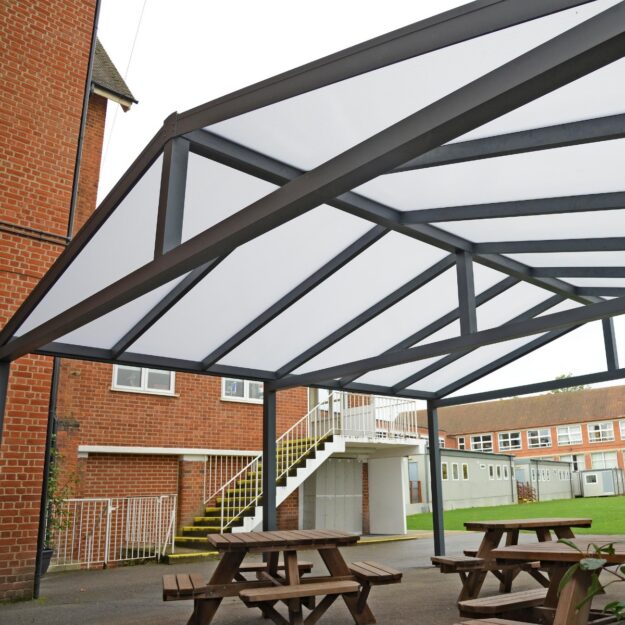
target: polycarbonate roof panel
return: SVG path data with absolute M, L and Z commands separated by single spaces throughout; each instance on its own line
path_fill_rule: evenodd
M 132 350 L 141 353 L 196 360 L 201 360 L 253 319 L 371 228 L 371 223 L 323 205 L 239 247 L 133 345 Z
M 615 4 L 618 0 L 601 0 L 473 39 L 357 76 L 212 125 L 208 129 L 215 133 L 296 167 L 310 169 L 340 153 L 474 80 Z M 615 97 L 611 107 L 601 100 L 600 110 L 625 109 L 617 88 L 614 84 Z M 593 117 L 592 105 L 579 108 L 579 115 Z
M 412 171 L 400 172 L 378 177 L 354 190 L 359 194 L 401 211 L 510 201 L 622 191 L 625 187 L 620 164 L 625 160 L 625 139 L 623 139 L 505 156 Z M 538 233 L 548 219 L 546 216 L 533 232 Z M 477 220 L 471 233 L 482 226 L 483 220 Z M 457 223 L 448 229 L 462 229 Z
M 570 252 L 506 254 L 512 259 L 533 267 L 616 267 L 625 266 L 625 251 L 602 251 L 598 252 Z
M 114 282 L 153 259 L 162 162 L 160 157 L 146 172 L 108 218 L 19 329 L 17 335 L 25 333 Z

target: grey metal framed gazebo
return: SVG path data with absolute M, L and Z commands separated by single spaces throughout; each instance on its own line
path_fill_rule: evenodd
M 612 317 L 625 312 L 625 183 L 622 169 L 625 153 L 625 2 L 614 0 L 479 0 L 354 47 L 169 118 L 0 334 L 1 409 L 5 401 L 10 361 L 31 353 L 259 380 L 265 382 L 263 483 L 266 530 L 275 525 L 275 397 L 280 389 L 302 385 L 424 399 L 428 404 L 437 553 L 444 551 L 436 409 L 440 406 L 625 377 L 625 369 L 619 369 Z M 607 369 L 579 377 L 467 396 L 449 396 L 470 383 L 585 324 L 602 319 Z

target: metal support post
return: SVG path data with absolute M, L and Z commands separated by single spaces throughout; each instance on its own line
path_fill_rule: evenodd
M 619 369 L 618 354 L 614 327 L 613 318 L 607 318 L 602 320 L 603 332 L 607 365 L 608 371 L 615 371 Z
M 427 401 L 427 408 L 429 449 L 430 474 L 432 501 L 434 545 L 435 555 L 445 555 L 445 545 L 443 515 L 443 495 L 441 471 L 441 457 L 438 436 L 439 430 L 437 409 L 431 401 Z
M 276 391 L 265 388 L 263 404 L 263 462 L 262 469 L 263 503 L 263 531 L 277 530 L 276 489 L 277 468 L 276 457 Z

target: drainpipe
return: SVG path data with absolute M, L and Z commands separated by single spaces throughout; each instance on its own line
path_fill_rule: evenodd
M 56 413 L 60 367 L 60 361 L 59 357 L 54 357 L 53 364 L 44 460 L 40 506 L 38 534 L 33 593 L 35 599 L 39 598 L 40 590 L 41 573 L 40 569 L 46 530 L 48 501 L 47 492 L 52 450 L 56 425 Z M 71 196 L 68 218 L 67 231 L 68 243 L 71 239 L 73 231 L 76 211 L 84 138 L 86 127 L 96 45 L 97 31 L 101 0 L 95 0 L 93 24 L 83 101 L 77 145 Z
M 510 483 L 512 499 L 512 502 L 514 505 L 515 501 L 516 479 L 513 469 L 513 458 L 511 455 L 509 458 L 509 467 Z

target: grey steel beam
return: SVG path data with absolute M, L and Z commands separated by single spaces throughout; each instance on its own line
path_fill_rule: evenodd
M 515 0 L 478 0 L 325 57 L 197 107 L 181 114 L 179 128 L 181 134 L 219 122 L 343 80 L 481 36 L 588 3 L 591 0 L 542 0 L 538 2 L 519 2 Z
M 263 491 L 262 498 L 263 520 L 263 531 L 277 530 L 277 505 L 276 492 L 277 486 L 276 482 L 277 478 L 276 419 L 276 392 L 265 388 L 263 402 L 263 457 L 262 483 Z
M 441 455 L 439 442 L 438 438 L 439 434 L 439 429 L 437 408 L 431 400 L 427 402 L 427 413 L 430 475 L 431 485 L 433 520 L 433 529 L 434 547 L 435 555 L 445 555 L 444 517 L 443 506 L 443 490 L 441 470 Z
M 295 303 L 362 253 L 388 233 L 388 229 L 379 226 L 375 226 L 316 271 L 244 327 L 202 360 L 203 368 L 208 369 Z
M 602 319 L 602 327 L 603 333 L 607 367 L 608 371 L 615 371 L 619 369 L 618 351 L 614 326 L 613 319 Z
M 377 302 L 369 308 L 303 352 L 280 368 L 277 372 L 277 377 L 285 376 L 351 333 L 422 287 L 455 265 L 455 255 L 448 255 L 420 274 L 407 282 L 392 293 Z
M 617 139 L 625 137 L 625 115 L 621 114 L 527 130 L 444 145 L 395 169 L 391 173 L 402 172 L 471 161 L 576 145 Z
M 625 56 L 625 3 L 622 2 L 490 72 L 313 169 L 90 297 L 14 340 L 0 349 L 0 359 L 12 360 L 32 351 L 121 306 L 209 260 L 229 252 L 236 247 L 385 172 L 496 118 Z
M 576 287 L 578 294 L 583 296 L 606 297 L 620 297 L 625 296 L 625 288 L 621 287 Z
M 473 349 L 466 352 L 453 353 L 443 357 L 435 362 L 403 379 L 392 387 L 394 392 L 399 392 L 434 373 L 474 351 Z M 511 323 L 521 321 L 532 318 L 547 311 L 564 300 L 561 296 L 554 295 L 527 310 L 513 318 L 507 323 Z
M 625 278 L 625 267 L 620 267 L 616 266 L 612 267 L 607 266 L 585 267 L 568 267 L 531 267 L 531 274 L 537 277 L 570 277 L 593 278 Z
M 128 350 L 130 346 L 134 343 L 200 282 L 214 269 L 221 263 L 224 257 L 210 261 L 193 270 L 182 280 L 160 301 L 133 326 L 111 349 L 111 358 L 115 359 L 121 354 Z
M 277 389 L 315 384 L 349 375 L 363 374 L 372 370 L 380 369 L 483 346 L 561 328 L 568 327 L 625 313 L 625 298 L 617 298 L 612 300 L 589 305 L 518 322 L 505 324 L 497 327 L 462 336 L 430 343 L 404 350 L 399 350 L 378 356 L 363 359 L 299 375 L 295 375 L 280 379 L 270 383 L 271 388 Z
M 491 203 L 466 205 L 414 210 L 402 213 L 402 224 L 414 224 L 502 218 L 525 216 L 534 216 L 625 209 L 625 192 L 606 193 L 533 199 Z
M 180 137 L 175 137 L 167 142 L 164 147 L 156 231 L 155 242 L 155 258 L 179 245 L 182 239 L 182 234 L 189 149 L 189 141 Z
M 6 408 L 9 382 L 10 368 L 10 363 L 0 362 L 0 446 L 2 442 L 3 432 L 3 426 Z
M 432 335 L 451 323 L 458 320 L 460 315 L 460 309 L 456 308 L 443 316 L 405 338 L 404 339 L 383 352 L 384 354 L 398 350 L 408 348 L 413 346 Z M 517 278 L 508 277 L 476 296 L 476 305 L 478 307 L 496 297 L 520 282 Z M 340 379 L 341 386 L 346 387 L 352 383 L 359 376 L 348 376 Z M 283 377 L 278 370 L 277 377 L 279 378 Z
M 602 238 L 559 239 L 547 240 L 512 241 L 474 243 L 474 254 L 546 253 L 575 252 L 614 251 L 625 251 L 625 237 L 608 237 Z
M 473 268 L 473 260 L 471 255 L 463 251 L 456 252 L 456 266 L 458 298 L 460 313 L 460 322 L 461 334 L 469 334 L 477 331 L 477 320 Z
M 458 390 L 523 357 L 576 329 L 581 326 L 573 326 L 573 327 L 551 331 L 539 337 L 482 367 L 459 379 L 439 390 L 436 394 L 440 397 L 444 397 Z
M 137 183 L 141 177 L 158 158 L 165 143 L 173 128 L 172 124 L 167 122 L 163 126 L 141 152 L 137 158 L 82 227 L 69 244 L 33 289 L 25 300 L 0 332 L 0 345 L 7 343 L 16 331 L 50 290 L 73 261 L 77 257 L 116 208 Z
M 432 400 L 437 407 L 441 407 L 459 405 L 512 397 L 522 395 L 538 393 L 580 385 L 585 385 L 621 379 L 625 378 L 625 369 L 616 369 L 618 370 L 568 377 L 568 378 L 499 389 L 495 391 L 489 391 L 450 398 L 445 398 L 436 400 Z

